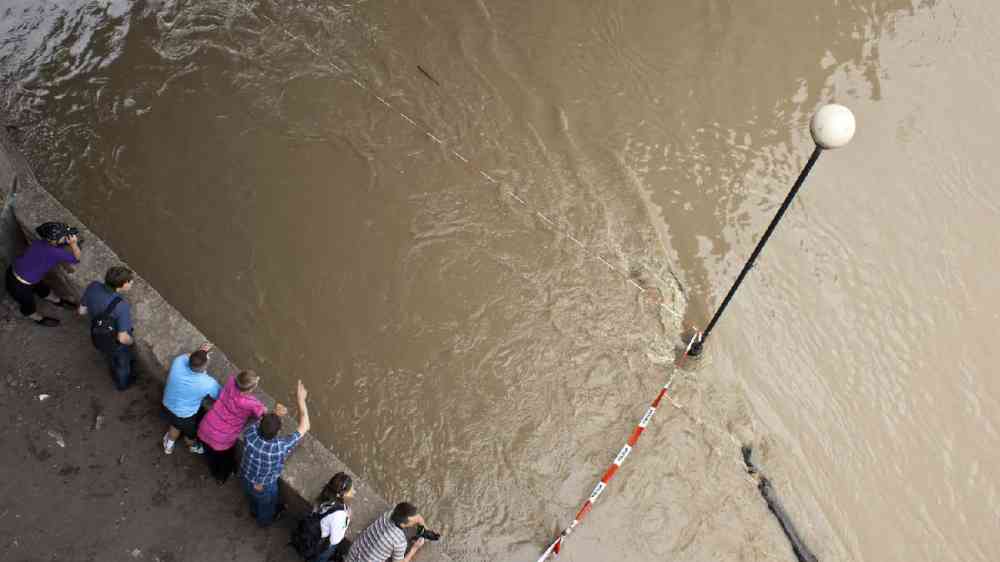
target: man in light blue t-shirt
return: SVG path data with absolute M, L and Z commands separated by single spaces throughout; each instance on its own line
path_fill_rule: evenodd
M 163 398 L 163 412 L 170 425 L 168 431 L 163 438 L 163 446 L 165 454 L 172 454 L 176 440 L 183 434 L 191 452 L 201 454 L 205 451 L 197 439 L 198 425 L 203 414 L 202 403 L 206 396 L 217 399 L 221 388 L 217 381 L 207 373 L 211 344 L 206 343 L 193 353 L 179 356 L 172 362 Z

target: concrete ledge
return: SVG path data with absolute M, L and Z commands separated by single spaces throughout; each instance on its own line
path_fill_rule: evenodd
M 13 229 L 19 229 L 28 241 L 37 238 L 33 228 L 46 221 L 60 221 L 78 227 L 85 241 L 81 263 L 71 272 L 63 270 L 53 276 L 55 290 L 77 300 L 90 281 L 103 279 L 105 271 L 112 266 L 126 264 L 101 240 L 41 186 L 28 163 L 4 131 L 0 130 L 0 237 L 0 262 L 9 260 L 15 242 Z M 137 273 L 136 281 L 127 297 L 133 308 L 136 346 L 141 376 L 152 377 L 164 383 L 170 362 L 179 354 L 191 351 L 208 339 Z M 317 496 L 328 479 L 337 471 L 346 471 L 354 477 L 356 492 L 350 533 L 355 536 L 373 519 L 390 507 L 387 501 L 360 479 L 326 447 L 311 435 L 307 435 L 289 459 L 282 477 L 283 492 L 294 508 L 302 509 Z M 211 374 L 221 381 L 241 370 L 219 349 L 212 353 Z M 436 548 L 425 548 L 419 556 L 419 560 L 450 560 Z M 274 404 L 273 397 L 260 392 L 259 397 L 271 408 Z M 284 424 L 285 429 L 295 426 L 295 420 L 286 417 Z
M 13 212 L 13 194 L 18 186 L 18 177 L 12 160 L 6 157 L 8 138 L 5 131 L 0 130 L 0 268 L 5 270 L 14 256 L 14 252 L 17 244 L 17 227 Z

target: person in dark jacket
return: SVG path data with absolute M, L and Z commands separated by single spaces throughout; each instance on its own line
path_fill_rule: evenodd
M 134 273 L 126 267 L 117 266 L 107 269 L 104 282 L 94 281 L 85 290 L 79 308 L 79 315 L 89 315 L 91 320 L 103 314 L 115 298 L 119 298 L 119 301 L 109 313 L 113 320 L 116 337 L 116 346 L 110 351 L 105 352 L 114 384 L 119 391 L 125 391 L 135 380 L 133 369 L 134 356 L 132 346 L 134 342 L 131 305 L 122 293 L 131 289 L 134 279 Z

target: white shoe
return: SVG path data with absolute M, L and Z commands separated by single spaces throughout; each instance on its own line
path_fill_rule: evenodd
M 168 455 L 172 454 L 175 443 L 176 441 L 170 440 L 169 436 L 169 432 L 163 436 L 163 449 L 165 454 Z
M 204 454 L 204 448 L 202 444 L 198 442 L 189 445 L 189 452 L 200 455 Z

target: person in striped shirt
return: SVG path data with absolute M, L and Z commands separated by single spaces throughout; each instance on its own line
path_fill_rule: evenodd
M 407 502 L 403 502 L 396 505 L 392 511 L 384 513 L 366 528 L 352 545 L 345 562 L 385 562 L 390 559 L 394 562 L 410 562 L 426 541 L 419 537 L 407 553 L 407 539 L 404 529 L 425 524 L 424 520 L 414 505 Z

